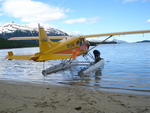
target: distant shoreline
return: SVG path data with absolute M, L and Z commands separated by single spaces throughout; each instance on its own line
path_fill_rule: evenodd
M 144 40 L 142 41 L 138 41 L 135 43 L 150 43 L 150 40 Z
M 90 41 L 89 40 L 90 46 L 95 46 L 101 43 L 102 42 L 98 42 Z M 101 44 L 117 44 L 117 42 L 113 41 L 109 41 L 111 42 L 104 42 Z
M 11 40 L 7 40 L 3 38 L 0 38 L 0 49 L 7 49 L 18 48 L 31 47 L 38 47 L 38 44 L 33 43 L 24 41 L 17 41 Z

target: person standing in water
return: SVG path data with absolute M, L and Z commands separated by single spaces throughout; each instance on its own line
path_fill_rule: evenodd
M 100 53 L 101 54 L 98 50 L 94 50 L 93 53 L 95 57 L 95 63 L 99 62 L 99 61 L 103 59 L 100 57 Z

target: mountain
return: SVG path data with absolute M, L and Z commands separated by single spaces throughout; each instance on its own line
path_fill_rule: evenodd
M 38 36 L 38 28 L 27 26 L 29 25 L 20 25 L 13 22 L 11 23 L 7 23 L 1 26 L 0 27 L 0 38 L 4 38 L 7 39 L 11 37 L 16 37 L 31 36 Z M 60 30 L 52 28 L 48 27 L 50 28 L 45 28 L 45 30 L 48 36 L 67 36 L 68 34 Z
M 123 43 L 128 43 L 128 42 L 121 40 L 115 39 L 111 40 L 118 43 L 118 44 Z
M 136 43 L 145 43 L 150 42 L 150 40 L 145 40 L 141 41 L 137 41 Z

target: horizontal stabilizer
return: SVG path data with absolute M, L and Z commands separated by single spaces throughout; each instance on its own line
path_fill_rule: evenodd
M 31 60 L 31 59 L 33 55 L 14 55 L 12 51 L 11 51 L 7 53 L 9 54 L 4 58 L 11 60 L 15 59 L 16 60 Z

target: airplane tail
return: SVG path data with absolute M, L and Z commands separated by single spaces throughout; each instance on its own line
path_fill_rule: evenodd
M 41 28 L 39 24 L 39 43 L 40 52 L 44 52 L 51 49 L 56 43 L 50 40 L 47 36 L 45 31 L 43 27 L 42 26 Z
M 14 59 L 19 60 L 29 60 L 40 61 L 44 61 L 45 59 L 45 55 L 41 54 L 43 53 L 47 53 L 46 52 L 51 50 L 52 48 L 58 44 L 60 43 L 58 42 L 54 42 L 50 40 L 47 36 L 45 31 L 43 27 L 42 26 L 41 28 L 39 24 L 39 45 L 40 52 L 36 53 L 33 55 L 14 55 L 12 51 L 8 52 L 8 55 L 4 58 L 6 58 L 10 60 Z

